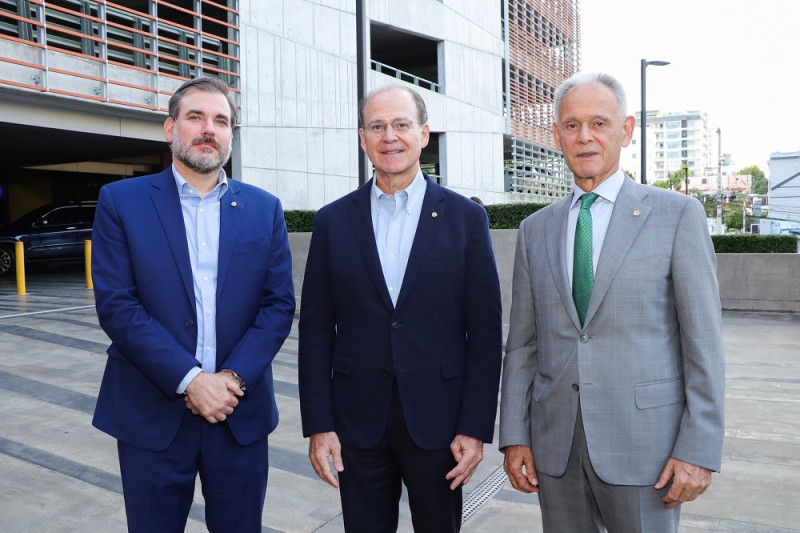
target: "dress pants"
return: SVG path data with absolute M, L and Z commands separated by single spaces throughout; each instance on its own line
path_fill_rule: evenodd
M 194 415 L 187 409 L 176 437 L 167 449 L 160 451 L 145 450 L 118 441 L 119 458 L 129 533 L 180 533 L 184 531 L 194 495 L 195 480 L 199 472 L 205 504 L 206 525 L 211 533 L 260 533 L 268 473 L 268 447 L 267 438 L 247 446 L 242 446 L 236 442 L 225 422 L 210 424 L 204 418 Z
M 344 524 L 346 533 L 391 533 L 397 531 L 402 482 L 406 485 L 414 530 L 421 533 L 434 532 L 438 533 L 459 532 L 461 525 L 462 503 L 462 489 L 450 490 L 450 481 L 444 477 L 457 464 L 450 449 L 428 451 L 420 448 L 414 443 L 407 429 L 395 383 L 387 428 L 381 442 L 374 449 L 363 449 L 342 445 L 343 471 L 339 475 Z
M 652 485 L 640 486 L 613 485 L 605 482 L 598 477 L 591 463 L 586 442 L 581 410 L 579 406 L 572 446 L 566 470 L 562 476 L 554 477 L 539 473 L 540 501 L 544 533 L 591 533 L 607 531 L 611 533 L 677 533 L 680 516 L 680 506 L 667 510 L 661 499 L 668 492 L 670 485 L 658 491 Z

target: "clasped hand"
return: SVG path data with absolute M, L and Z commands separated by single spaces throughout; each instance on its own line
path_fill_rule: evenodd
M 225 421 L 227 416 L 231 415 L 238 404 L 238 398 L 244 394 L 238 382 L 228 373 L 219 373 L 213 374 L 201 372 L 190 382 L 186 389 L 185 398 L 186 407 L 194 414 L 202 416 L 210 423 L 215 423 Z

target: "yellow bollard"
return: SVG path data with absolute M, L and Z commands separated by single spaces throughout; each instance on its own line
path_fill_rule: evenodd
M 15 244 L 16 271 L 17 289 L 17 295 L 25 295 L 26 293 L 25 271 L 24 266 L 24 243 L 18 240 Z
M 91 268 L 91 240 L 84 240 L 85 250 L 85 266 L 86 288 L 89 289 L 93 289 L 93 284 Z

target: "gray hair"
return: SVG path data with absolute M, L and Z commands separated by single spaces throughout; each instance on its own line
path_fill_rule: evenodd
M 225 82 L 217 78 L 211 77 L 201 77 L 192 79 L 185 82 L 178 88 L 169 100 L 168 111 L 169 115 L 174 120 L 178 118 L 179 108 L 181 101 L 187 93 L 193 90 L 197 90 L 205 92 L 222 94 L 228 102 L 231 112 L 231 129 L 235 126 L 239 119 L 239 114 L 237 106 L 229 87 Z
M 627 103 L 624 88 L 618 80 L 610 75 L 604 73 L 580 72 L 573 75 L 562 83 L 555 92 L 554 111 L 556 121 L 559 120 L 560 105 L 566 93 L 575 87 L 594 84 L 600 84 L 606 86 L 614 92 L 619 106 L 619 117 L 624 120 L 626 113 Z
M 415 89 L 400 85 L 387 85 L 378 88 L 370 92 L 358 102 L 358 124 L 359 128 L 364 127 L 364 110 L 366 105 L 371 98 L 378 93 L 394 89 L 399 89 L 407 92 L 412 98 L 417 109 L 417 120 L 420 127 L 428 123 L 428 114 L 426 105 L 420 94 Z

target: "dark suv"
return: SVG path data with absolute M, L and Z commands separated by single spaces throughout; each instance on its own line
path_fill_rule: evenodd
M 84 241 L 91 239 L 91 235 L 97 202 L 83 201 L 64 204 L 42 206 L 22 216 L 8 225 L 0 226 L 0 277 L 15 272 L 15 242 L 20 241 L 24 243 L 25 262 L 53 261 L 84 257 Z

